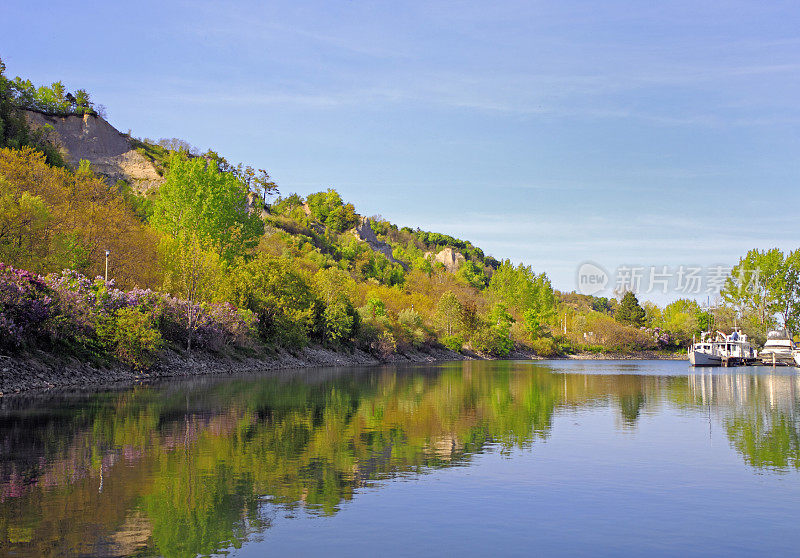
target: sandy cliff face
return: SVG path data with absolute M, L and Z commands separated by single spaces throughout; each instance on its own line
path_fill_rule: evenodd
M 52 138 L 65 155 L 69 163 L 75 166 L 83 159 L 90 161 L 95 171 L 108 177 L 110 183 L 125 179 L 136 191 L 145 192 L 160 185 L 163 180 L 149 160 L 133 148 L 128 138 L 99 116 L 51 116 L 32 111 L 24 111 L 30 127 L 41 128 L 48 124 L 54 131 Z
M 385 255 L 391 262 L 400 264 L 405 268 L 406 264 L 394 258 L 392 249 L 390 245 L 378 239 L 375 233 L 372 229 L 368 218 L 361 217 L 361 223 L 352 231 L 358 239 L 367 243 L 373 251 L 379 252 Z
M 431 251 L 424 254 L 424 258 L 433 257 L 434 262 L 442 263 L 447 271 L 454 274 L 467 259 L 459 252 L 454 250 L 450 247 L 446 247 L 434 255 Z

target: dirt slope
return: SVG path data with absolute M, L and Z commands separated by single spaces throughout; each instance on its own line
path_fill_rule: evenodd
M 133 149 L 128 138 L 99 116 L 52 116 L 33 111 L 24 111 L 29 125 L 33 128 L 41 128 L 47 125 L 52 126 L 53 130 L 52 138 L 65 155 L 71 165 L 77 166 L 81 159 L 90 161 L 95 171 L 107 177 L 112 184 L 118 180 L 126 180 L 136 191 L 145 192 L 161 184 L 162 179 L 151 162 L 141 154 Z

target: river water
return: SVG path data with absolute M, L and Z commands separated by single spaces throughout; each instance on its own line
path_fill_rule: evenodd
M 434 366 L 320 369 L 227 378 L 199 378 L 108 390 L 17 396 L 0 398 L 0 555 L 29 556 L 186 556 L 225 554 L 237 556 L 401 556 L 566 555 L 721 556 L 794 555 L 800 552 L 800 377 L 794 369 L 744 368 L 693 370 L 684 362 L 660 361 L 452 362 Z

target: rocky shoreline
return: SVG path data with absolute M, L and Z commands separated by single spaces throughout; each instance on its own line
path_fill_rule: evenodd
M 689 360 L 685 352 L 675 353 L 669 353 L 657 351 L 637 351 L 629 353 L 610 352 L 606 353 L 578 353 L 554 358 L 554 359 L 589 360 Z
M 286 369 L 347 366 L 374 366 L 383 364 L 426 363 L 482 358 L 478 355 L 462 354 L 442 348 L 431 348 L 427 350 L 393 354 L 382 360 L 366 352 L 356 349 L 351 352 L 337 351 L 321 347 L 308 347 L 294 351 L 282 350 L 268 355 L 246 356 L 240 354 L 214 355 L 207 353 L 169 350 L 162 353 L 158 361 L 148 370 L 137 370 L 118 363 L 98 364 L 38 351 L 18 357 L 0 356 L 0 396 L 34 390 L 44 390 L 58 388 L 90 388 L 122 383 L 133 383 L 162 378 L 213 375 L 232 375 L 242 373 L 254 373 Z
M 423 350 L 392 354 L 383 360 L 358 348 L 350 352 L 338 351 L 317 346 L 291 351 L 283 350 L 265 356 L 219 355 L 197 352 L 191 353 L 173 350 L 165 351 L 157 363 L 147 370 L 141 371 L 119 364 L 99 364 L 82 361 L 69 357 L 61 357 L 40 351 L 17 357 L 0 356 L 0 396 L 30 391 L 66 388 L 97 388 L 108 385 L 130 384 L 160 379 L 199 376 L 221 376 L 305 368 L 351 366 L 376 366 L 390 364 L 418 364 L 465 360 L 491 360 L 490 357 L 470 352 L 460 353 L 443 348 L 427 348 Z M 685 356 L 648 351 L 633 353 L 586 353 L 555 357 L 551 360 L 680 360 Z M 504 360 L 545 360 L 531 351 L 517 349 L 507 356 Z

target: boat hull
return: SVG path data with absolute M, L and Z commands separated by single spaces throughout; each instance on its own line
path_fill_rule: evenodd
M 721 366 L 722 361 L 721 357 L 698 351 L 689 351 L 689 360 L 692 366 Z
M 763 354 L 760 355 L 761 362 L 765 365 L 788 366 L 796 366 L 796 358 L 790 353 L 771 353 Z

